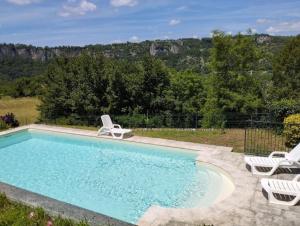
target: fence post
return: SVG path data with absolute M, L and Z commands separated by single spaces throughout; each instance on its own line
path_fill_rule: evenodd
M 246 136 L 247 138 L 247 127 L 245 127 L 244 132 L 244 153 L 248 152 L 247 151 L 246 140 L 247 142 Z

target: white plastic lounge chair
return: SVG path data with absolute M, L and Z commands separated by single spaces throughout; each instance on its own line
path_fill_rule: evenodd
M 261 180 L 261 184 L 264 189 L 268 194 L 268 198 L 270 203 L 286 205 L 292 206 L 297 204 L 300 200 L 300 175 L 297 175 L 292 181 L 286 180 L 270 179 L 264 178 Z M 295 197 L 288 201 L 279 200 L 274 194 L 280 195 L 283 196 L 290 196 Z
M 253 174 L 260 175 L 271 175 L 279 168 L 300 168 L 300 142 L 297 146 L 292 149 L 289 153 L 285 152 L 273 152 L 267 157 L 265 157 L 245 156 L 244 161 L 251 167 L 251 171 Z M 271 168 L 269 171 L 265 172 L 259 171 L 258 168 L 260 167 L 264 167 Z M 275 157 L 279 155 L 283 156 L 281 157 Z
M 100 128 L 98 132 L 98 135 L 110 135 L 110 133 L 113 137 L 114 138 L 119 139 L 123 139 L 124 135 L 132 132 L 132 130 L 128 129 L 122 129 L 122 127 L 121 126 L 117 124 L 113 124 L 111 119 L 109 115 L 103 115 L 102 117 L 101 115 L 102 124 L 103 122 L 103 127 Z

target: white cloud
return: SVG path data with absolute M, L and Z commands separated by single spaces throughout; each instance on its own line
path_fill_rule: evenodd
M 172 19 L 169 23 L 170 26 L 175 26 L 181 23 L 181 20 L 177 19 Z
M 253 32 L 253 34 L 257 33 L 257 29 L 253 28 L 250 28 L 252 34 Z
M 87 0 L 79 0 L 81 1 L 73 0 L 68 0 L 68 4 L 64 5 L 61 12 L 60 11 L 59 15 L 65 17 L 76 15 L 78 16 L 79 15 L 81 16 L 86 14 L 88 12 L 96 11 L 97 7 L 94 3 L 90 2 Z
M 40 0 L 7 0 L 7 2 L 18 5 L 25 5 L 38 2 Z
M 114 7 L 118 7 L 127 6 L 132 7 L 138 4 L 138 0 L 110 0 L 110 4 Z
M 256 20 L 256 23 L 259 24 L 266 24 L 272 22 L 268 19 L 264 18 L 260 18 Z
M 179 11 L 183 11 L 189 8 L 186 6 L 181 6 L 176 9 Z
M 282 22 L 275 25 L 269 27 L 266 31 L 266 32 L 271 33 L 288 32 L 300 32 L 300 21 L 293 21 L 289 22 Z
M 139 37 L 135 36 L 133 36 L 130 38 L 130 42 L 135 42 L 133 43 L 139 42 Z
M 119 44 L 123 42 L 124 41 L 118 39 L 116 40 L 111 41 L 112 44 Z

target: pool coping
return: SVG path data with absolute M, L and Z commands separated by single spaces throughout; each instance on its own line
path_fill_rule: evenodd
M 31 129 L 42 130 L 52 132 L 64 133 L 83 136 L 112 140 L 117 141 L 123 141 L 127 142 L 143 144 L 156 145 L 166 147 L 183 149 L 196 151 L 209 150 L 217 150 L 229 152 L 232 152 L 233 148 L 229 147 L 213 145 L 196 143 L 179 141 L 165 139 L 148 137 L 134 136 L 128 137 L 122 140 L 116 139 L 110 136 L 98 135 L 97 131 L 74 128 L 56 126 L 41 124 L 31 124 L 29 125 L 23 126 L 7 130 L 0 132 L 0 136 L 24 130 Z

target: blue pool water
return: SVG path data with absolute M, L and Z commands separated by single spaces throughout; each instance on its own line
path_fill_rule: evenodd
M 16 133 L 8 136 L 0 137 L 0 181 L 9 184 L 59 200 L 107 215 L 128 222 L 135 223 L 151 205 L 157 205 L 165 207 L 185 208 L 197 206 L 208 206 L 214 201 L 220 190 L 221 176 L 208 168 L 198 166 L 195 161 L 196 153 L 192 152 L 156 146 L 137 144 L 126 142 L 84 137 L 79 136 L 30 130 Z

